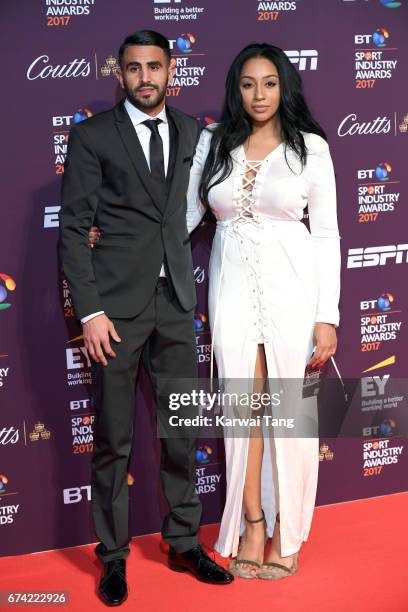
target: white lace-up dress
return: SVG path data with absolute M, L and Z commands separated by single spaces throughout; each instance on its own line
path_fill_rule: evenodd
M 292 171 L 285 160 L 285 145 L 281 144 L 262 161 L 247 161 L 243 146 L 232 151 L 233 171 L 227 179 L 210 190 L 209 202 L 217 221 L 209 265 L 209 314 L 213 348 L 220 379 L 253 379 L 258 345 L 264 344 L 268 378 L 295 379 L 302 381 L 306 364 L 313 350 L 313 330 L 316 322 L 339 323 L 340 252 L 336 210 L 336 197 L 334 173 L 327 143 L 317 135 L 304 133 L 308 154 L 307 163 L 303 170 L 296 155 L 287 148 L 286 155 Z M 281 547 L 283 556 L 294 554 L 308 537 L 315 501 L 319 460 L 318 438 L 314 437 L 290 438 L 265 436 L 262 472 L 262 506 L 266 515 L 268 536 L 273 534 L 276 512 L 280 512 Z M 225 437 L 227 492 L 219 536 L 214 548 L 223 556 L 236 555 L 240 536 L 244 528 L 242 501 L 249 441 L 246 437 Z M 204 211 L 198 197 L 198 187 L 211 140 L 211 128 L 201 134 L 193 165 L 188 192 L 188 224 L 190 231 L 197 225 Z M 306 204 L 309 211 L 310 233 L 301 221 Z M 315 398 L 309 398 L 304 405 L 317 417 Z

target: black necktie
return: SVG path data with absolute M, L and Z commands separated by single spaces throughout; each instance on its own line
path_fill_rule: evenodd
M 154 120 L 147 120 L 143 122 L 151 131 L 150 144 L 150 170 L 152 178 L 160 182 L 165 182 L 164 160 L 163 147 L 163 142 L 158 130 L 158 124 L 162 122 L 161 118 Z

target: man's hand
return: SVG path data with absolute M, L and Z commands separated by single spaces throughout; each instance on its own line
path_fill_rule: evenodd
M 111 349 L 109 335 L 117 342 L 122 342 L 116 331 L 112 322 L 105 314 L 101 314 L 88 321 L 83 324 L 83 335 L 86 349 L 91 358 L 97 363 L 101 363 L 105 366 L 109 364 L 104 354 L 106 354 L 114 358 L 117 354 Z
M 101 233 L 99 227 L 95 226 L 91 226 L 91 227 L 88 233 L 88 243 L 91 249 L 95 246 L 93 245 L 98 242 L 101 236 Z
M 315 324 L 314 333 L 314 342 L 316 349 L 312 357 L 308 362 L 307 367 L 314 368 L 319 368 L 323 366 L 329 358 L 335 354 L 337 346 L 337 339 L 335 327 L 333 324 L 319 322 Z

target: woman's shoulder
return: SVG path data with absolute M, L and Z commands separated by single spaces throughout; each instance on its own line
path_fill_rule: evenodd
M 329 150 L 329 146 L 326 140 L 319 135 L 314 133 L 306 132 L 302 132 L 307 150 L 308 154 L 318 154 L 327 152 Z
M 201 134 L 202 137 L 207 139 L 211 139 L 213 134 L 217 128 L 220 124 L 218 123 L 212 123 L 207 125 L 202 129 Z
M 195 153 L 195 160 L 199 163 L 203 162 L 207 156 L 209 152 L 211 144 L 212 136 L 216 127 L 218 124 L 214 123 L 204 127 L 201 132 L 197 145 Z
M 210 147 L 211 142 L 213 134 L 216 128 L 220 124 L 214 123 L 206 126 L 202 129 L 197 147 L 197 151 L 198 150 L 206 154 L 207 154 Z

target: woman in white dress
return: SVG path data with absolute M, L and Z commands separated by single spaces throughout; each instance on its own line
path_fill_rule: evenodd
M 301 390 L 306 365 L 312 368 L 320 367 L 336 352 L 336 330 L 339 320 L 340 254 L 334 171 L 324 132 L 311 115 L 302 94 L 300 77 L 281 49 L 267 44 L 255 44 L 247 47 L 236 57 L 227 75 L 225 102 L 220 122 L 203 130 L 194 159 L 188 194 L 188 223 L 190 231 L 198 224 L 206 208 L 210 207 L 217 221 L 209 268 L 209 314 L 214 354 L 220 379 L 245 379 L 253 381 L 253 391 L 263 390 L 265 381 L 296 379 L 291 388 Z M 225 438 L 227 485 L 226 502 L 215 548 L 221 555 L 237 557 L 230 563 L 230 570 L 237 576 L 248 578 L 278 579 L 296 572 L 298 552 L 309 533 L 315 501 L 319 460 L 318 435 L 264 437 L 251 428 L 251 435 Z M 316 398 L 300 401 L 300 410 L 317 420 Z M 309 211 L 310 233 L 302 221 L 305 205 Z M 266 535 L 272 538 L 270 546 L 265 549 Z

